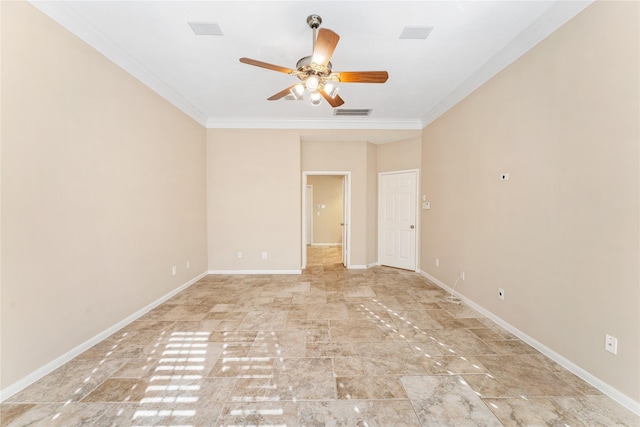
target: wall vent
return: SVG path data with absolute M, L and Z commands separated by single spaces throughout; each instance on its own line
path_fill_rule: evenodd
M 361 116 L 359 117 L 365 116 L 369 116 L 372 110 L 370 109 L 334 109 L 334 116 L 345 116 L 352 117 Z

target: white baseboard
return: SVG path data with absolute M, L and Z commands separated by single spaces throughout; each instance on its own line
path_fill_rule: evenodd
M 348 268 L 348 269 L 353 270 L 366 269 L 374 267 L 378 265 L 377 263 L 369 263 L 371 264 L 363 265 L 350 265 Z
M 640 416 L 640 403 L 601 380 L 569 360 L 560 355 L 533 338 L 518 329 L 478 304 L 457 292 L 453 291 L 453 295 L 469 306 L 505 329 L 571 372 L 596 388 L 606 395 L 622 405 L 636 414 Z M 424 271 L 420 270 L 419 273 L 448 292 L 452 294 L 452 289 L 447 285 Z
M 154 308 L 161 304 L 207 275 L 207 272 L 201 274 L 168 293 L 109 328 L 79 345 L 60 356 L 13 384 L 0 391 L 0 402 L 2 402 L 66 363 L 90 348 L 139 318 Z
M 301 274 L 303 270 L 209 270 L 207 274 L 220 275 L 290 275 Z

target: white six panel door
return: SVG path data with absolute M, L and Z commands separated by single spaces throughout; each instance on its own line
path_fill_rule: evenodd
M 379 178 L 379 187 L 378 262 L 383 265 L 416 271 L 416 233 L 417 171 L 410 172 L 388 173 L 380 173 Z

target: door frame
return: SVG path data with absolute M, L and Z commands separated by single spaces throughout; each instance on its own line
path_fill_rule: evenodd
M 305 196 L 308 199 L 305 201 L 306 205 L 305 205 L 307 209 L 305 218 L 307 221 L 305 228 L 305 240 L 308 236 L 310 240 L 306 242 L 307 245 L 312 244 L 314 240 L 313 229 L 313 203 L 311 206 L 311 215 L 309 212 L 309 193 L 311 196 L 311 201 L 313 201 L 313 185 L 306 184 L 306 189 Z
M 307 262 L 307 244 L 306 240 L 307 214 L 307 199 L 306 195 L 307 179 L 308 176 L 321 176 L 325 175 L 332 176 L 341 176 L 345 179 L 343 187 L 344 191 L 343 218 L 346 218 L 346 222 L 344 225 L 346 231 L 342 232 L 345 237 L 342 242 L 343 260 L 346 268 L 350 268 L 350 263 L 351 217 L 351 171 L 303 171 L 302 174 L 302 234 L 301 245 L 301 269 L 305 269 Z
M 419 264 L 420 255 L 419 251 L 420 245 L 420 224 L 421 222 L 419 200 L 420 186 L 420 169 L 409 169 L 407 170 L 387 171 L 378 173 L 378 206 L 377 229 L 378 239 L 377 243 L 378 249 L 378 265 L 381 265 L 380 260 L 381 258 L 380 253 L 382 245 L 381 244 L 382 234 L 380 231 L 380 204 L 381 190 L 380 183 L 382 175 L 388 175 L 408 173 L 415 173 L 416 183 L 416 187 L 414 196 L 415 200 L 415 263 L 412 271 L 420 272 Z

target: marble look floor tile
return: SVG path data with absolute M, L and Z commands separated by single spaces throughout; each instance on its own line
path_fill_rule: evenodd
M 6 400 L 1 407 L 1 426 L 89 426 L 93 427 L 279 425 L 407 426 L 470 425 L 497 425 L 497 414 L 505 425 L 640 426 L 638 417 L 553 361 L 529 347 L 511 333 L 468 307 L 446 302 L 446 292 L 416 273 L 383 267 L 349 271 L 342 266 L 340 248 L 310 248 L 309 265 L 316 264 L 297 275 L 208 275 L 55 371 Z
M 492 329 L 483 326 L 479 328 L 471 328 L 470 331 L 478 337 L 484 341 L 500 341 L 506 339 L 502 335 Z M 480 320 L 481 324 L 483 322 Z
M 331 359 L 327 358 L 291 358 L 276 362 L 274 370 L 274 377 L 279 386 L 283 400 L 332 400 L 336 399 L 336 388 Z
M 4 403 L 0 405 L 0 427 L 5 427 L 15 419 L 19 417 L 29 410 L 35 406 L 35 404 L 4 404 Z
M 145 397 L 145 392 L 150 381 L 140 379 L 130 378 L 110 378 L 101 384 L 81 401 L 84 402 L 104 403 L 109 402 L 138 402 Z
M 280 357 L 305 357 L 306 353 L 306 333 L 303 331 L 272 331 L 270 332 L 259 332 L 248 355 L 251 356 L 258 356 L 279 358 Z
M 209 334 L 209 342 L 230 343 L 253 343 L 257 337 L 258 331 L 215 331 Z
M 384 426 L 403 427 L 416 427 L 420 424 L 410 403 L 405 400 L 376 400 L 344 401 L 330 402 L 303 402 L 299 404 L 298 425 L 318 427 L 331 426 L 359 426 L 380 427 Z
M 401 378 L 402 383 L 422 425 L 427 426 L 501 426 L 500 422 L 479 397 L 460 376 L 413 376 Z
M 341 319 L 348 319 L 348 309 L 346 303 L 326 303 L 328 304 L 316 305 L 309 305 L 307 309 L 307 319 L 312 320 L 312 319 L 327 320 L 332 319 L 336 320 Z
M 362 366 L 366 374 L 374 376 L 397 375 L 425 375 L 426 371 L 420 360 L 415 357 L 415 354 L 407 344 L 402 342 L 394 343 L 387 343 L 383 345 L 379 343 L 367 343 L 355 342 L 354 346 L 361 360 Z
M 287 313 L 283 311 L 274 313 L 268 312 L 258 312 L 252 311 L 247 313 L 237 329 L 240 331 L 276 331 L 285 329 L 287 318 Z
M 357 342 L 379 342 L 384 340 L 386 335 L 384 331 L 376 324 L 371 321 L 363 320 L 350 320 L 346 321 L 336 320 L 330 320 L 330 327 L 331 341 L 340 342 L 338 341 Z
M 346 287 L 343 292 L 346 298 L 356 298 L 360 297 L 369 298 L 375 298 L 376 296 L 375 292 L 370 288 L 372 287 L 362 284 L 359 285 Z
M 363 376 L 367 375 L 364 365 L 364 359 L 358 356 L 348 356 L 346 357 L 338 357 L 333 359 L 333 367 L 335 376 Z
M 89 404 L 85 403 L 66 403 L 64 404 L 42 404 L 36 405 L 28 411 L 13 420 L 5 426 L 10 427 L 43 426 L 52 427 L 74 427 L 95 426 L 100 427 L 113 425 L 110 423 L 101 422 L 101 419 L 105 414 L 113 412 L 113 408 L 109 404 L 93 403 Z
M 477 357 L 473 356 L 445 356 L 440 358 L 426 358 L 422 359 L 422 364 L 428 373 L 434 375 L 445 375 L 468 374 L 481 374 L 488 373 L 488 371 Z
M 487 373 L 488 374 L 463 374 L 462 376 L 465 381 L 480 398 L 503 397 L 515 397 L 515 394 L 509 391 L 509 389 L 501 383 L 491 374 Z
M 468 330 L 460 329 L 444 329 L 430 331 L 435 338 L 437 343 L 444 355 L 462 355 L 466 356 L 475 355 L 492 355 L 497 353 L 475 335 Z
M 564 397 L 553 398 L 566 413 L 573 414 L 580 421 L 574 425 L 590 425 L 621 426 L 640 426 L 640 416 L 632 413 L 611 399 L 603 395 L 574 398 Z
M 515 340 L 510 340 L 492 341 L 484 340 L 485 343 L 499 354 L 527 354 L 538 353 L 538 351 L 532 347 L 522 341 L 514 339 Z
M 571 386 L 578 391 L 583 395 L 588 396 L 598 396 L 604 394 L 596 388 L 572 373 L 567 371 L 557 371 L 553 374 Z
M 95 360 L 74 359 L 8 399 L 5 403 L 37 403 L 60 402 L 75 402 L 80 400 L 117 371 L 125 364 L 124 360 Z
M 350 377 L 338 377 L 335 379 L 338 396 L 338 399 L 353 400 L 361 400 L 376 399 L 380 400 L 397 399 L 407 399 L 407 396 L 398 377 L 394 376 L 354 376 Z
M 305 349 L 305 357 L 329 357 L 334 358 L 339 357 L 356 356 L 357 354 L 352 343 L 346 342 L 313 342 L 311 343 L 307 343 Z
M 486 368 L 489 369 L 490 373 L 509 389 L 514 394 L 520 396 L 577 396 L 582 395 L 577 390 L 550 371 L 540 368 L 540 364 L 530 357 L 530 355 L 523 355 L 481 356 L 478 357 Z
M 505 426 L 531 426 L 538 425 L 561 426 L 635 426 L 640 425 L 640 417 L 635 416 L 607 398 L 602 397 L 572 398 L 539 397 L 535 398 L 485 399 L 488 405 Z
M 300 425 L 298 421 L 298 404 L 293 402 L 285 402 L 281 401 L 269 402 L 253 402 L 231 401 L 225 405 L 216 425 L 217 426 L 295 426 Z
M 466 327 L 462 319 L 458 319 L 452 316 L 447 312 L 443 309 L 431 309 L 425 311 L 436 321 L 437 321 L 441 328 L 452 329 L 460 329 Z
M 223 357 L 217 361 L 212 369 L 209 373 L 209 377 L 222 377 L 245 378 L 262 378 L 269 377 L 273 375 L 274 358 L 264 357 Z
M 160 320 L 188 321 L 193 320 L 202 320 L 209 312 L 212 307 L 208 305 L 196 304 L 184 304 L 176 306 L 160 316 Z
M 285 326 L 285 330 L 296 330 L 305 331 L 306 343 L 323 342 L 330 342 L 329 321 L 325 320 L 312 320 L 292 319 L 288 319 Z

